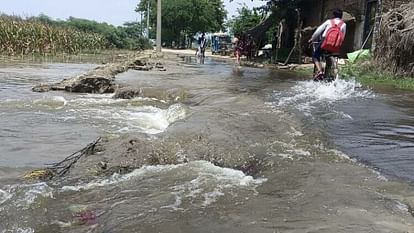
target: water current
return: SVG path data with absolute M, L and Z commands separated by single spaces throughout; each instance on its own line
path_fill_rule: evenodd
M 71 151 L 75 151 L 102 134 L 112 134 L 116 135 L 126 131 L 134 130 L 152 134 L 161 132 L 167 128 L 169 124 L 185 116 L 185 108 L 179 104 L 163 107 L 161 101 L 158 106 L 149 105 L 154 100 L 146 98 L 138 98 L 130 101 L 113 99 L 111 94 L 106 95 L 55 93 L 36 93 L 31 91 L 31 87 L 36 83 L 56 82 L 86 72 L 97 66 L 96 64 L 53 64 L 22 64 L 11 67 L 1 67 L 0 72 L 0 107 L 1 121 L 0 125 L 1 135 L 0 147 L 2 152 L 0 156 L 0 166 L 13 167 L 29 166 L 34 167 L 42 166 L 46 163 L 64 158 Z
M 356 191 L 360 180 L 368 182 L 373 171 L 379 182 L 396 179 L 414 183 L 414 99 L 412 93 L 396 90 L 367 88 L 352 80 L 339 80 L 329 84 L 317 83 L 287 72 L 243 67 L 235 68 L 229 63 L 208 59 L 202 65 L 188 56 L 178 60 L 178 66 L 167 74 L 159 74 L 131 71 L 117 77 L 120 83 L 183 88 L 189 92 L 186 101 L 172 103 L 152 96 L 126 100 L 114 99 L 112 95 L 79 94 L 58 92 L 34 93 L 30 88 L 40 82 L 52 82 L 86 72 L 97 64 L 43 63 L 17 63 L 1 65 L 0 73 L 0 233 L 13 232 L 366 232 L 370 230 L 403 232 L 406 227 L 378 221 L 387 217 L 377 205 L 384 202 L 393 212 L 408 215 L 408 206 L 382 197 L 362 197 L 369 191 Z M 112 138 L 122 137 L 125 133 L 143 133 L 156 139 L 175 125 L 197 131 L 198 125 L 220 125 L 208 132 L 225 144 L 230 143 L 221 153 L 234 150 L 236 155 L 240 146 L 240 160 L 244 152 L 263 155 L 264 166 L 252 174 L 246 174 L 231 165 L 227 167 L 200 159 L 171 165 L 147 165 L 136 169 L 129 173 L 84 179 L 74 177 L 46 182 L 24 182 L 18 177 L 27 169 L 40 167 L 49 162 L 58 161 L 102 135 Z M 335 161 L 344 159 L 343 164 L 327 166 L 315 159 L 320 156 L 335 156 Z M 354 169 L 351 160 L 369 168 L 364 170 Z M 327 198 L 320 193 L 320 187 L 333 194 Z M 362 206 L 355 209 L 331 205 Z M 233 141 L 243 141 L 244 145 L 232 146 Z M 229 136 L 227 128 L 238 132 Z M 351 194 L 340 194 L 340 190 L 347 190 Z M 371 221 L 379 225 L 365 225 Z M 319 173 L 326 168 L 328 173 Z

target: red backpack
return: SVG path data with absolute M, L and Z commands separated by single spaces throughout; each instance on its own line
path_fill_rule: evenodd
M 345 23 L 341 20 L 337 25 L 334 20 L 333 18 L 331 21 L 330 19 L 331 25 L 331 26 L 328 30 L 325 37 L 324 41 L 322 42 L 321 49 L 325 50 L 332 53 L 338 53 L 343 42 L 344 38 L 344 33 L 340 30 L 342 26 Z

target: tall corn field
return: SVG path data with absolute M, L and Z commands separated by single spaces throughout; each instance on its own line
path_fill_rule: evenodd
M 75 54 L 84 51 L 93 51 L 103 49 L 109 46 L 108 41 L 102 36 L 98 34 L 81 32 L 74 29 L 47 25 L 37 21 L 29 20 L 25 20 L 18 17 L 6 16 L 0 16 L 0 53 L 10 55 L 16 55 L 37 54 L 41 55 L 61 53 Z

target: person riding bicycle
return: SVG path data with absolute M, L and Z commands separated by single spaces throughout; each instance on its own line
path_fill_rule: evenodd
M 326 21 L 316 29 L 308 43 L 313 42 L 314 46 L 314 51 L 312 59 L 317 69 L 317 71 L 314 77 L 317 80 L 323 78 L 323 72 L 320 58 L 323 52 L 334 53 L 339 53 L 340 48 L 345 37 L 346 31 L 346 25 L 342 19 L 343 13 L 342 9 L 335 9 L 333 12 L 333 18 Z
M 196 55 L 198 55 L 204 57 L 205 55 L 205 50 L 207 42 L 207 41 L 205 37 L 205 33 L 203 32 L 201 36 L 198 39 L 198 46 L 199 44 L 198 50 Z

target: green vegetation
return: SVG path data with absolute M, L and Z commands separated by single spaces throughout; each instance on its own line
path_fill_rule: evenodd
M 312 78 L 313 72 L 313 66 L 305 66 L 301 65 L 303 66 L 299 66 L 294 69 L 295 72 L 303 76 L 308 76 L 310 80 L 311 76 Z
M 246 7 L 248 6 L 243 6 L 243 7 L 237 10 L 239 15 L 236 17 L 228 21 L 228 25 L 230 29 L 233 34 L 239 34 L 239 35 L 246 32 L 247 30 L 252 28 L 257 25 L 261 22 L 261 17 L 259 14 L 257 10 L 251 10 Z
M 32 17 L 31 20 L 39 21 L 47 25 L 58 27 L 75 29 L 82 32 L 89 33 L 95 33 L 103 36 L 108 42 L 108 48 L 127 49 L 142 49 L 149 48 L 149 41 L 142 37 L 142 25 L 137 22 L 129 22 L 125 23 L 122 27 L 116 27 L 112 25 L 105 23 L 99 23 L 95 21 L 85 19 L 81 19 L 72 17 L 65 21 L 58 20 L 54 20 L 49 17 L 45 15 L 40 15 L 37 17 Z
M 396 88 L 414 90 L 414 79 L 412 78 L 397 76 L 390 72 L 380 69 L 378 65 L 372 60 L 365 59 L 359 61 L 355 63 L 349 63 L 341 67 L 341 72 L 347 77 L 354 77 L 360 82 L 364 85 L 375 86 L 391 86 Z
M 0 15 L 0 53 L 11 55 L 38 54 L 40 55 L 62 53 L 74 54 L 82 52 L 95 52 L 99 50 L 116 48 L 119 49 L 145 49 L 150 47 L 149 41 L 141 36 L 141 24 L 133 22 L 126 23 L 121 27 L 115 27 L 106 23 L 99 23 L 94 21 L 83 19 L 79 19 L 71 17 L 67 21 L 59 20 L 54 20 L 44 15 L 24 19 L 14 16 Z
M 221 30 L 224 30 L 224 21 L 226 16 L 226 12 L 224 9 L 224 4 L 222 0 L 162 0 L 162 39 L 164 44 L 171 45 L 173 41 L 180 45 L 185 44 L 185 40 L 191 37 L 198 32 L 213 32 Z M 145 12 L 145 22 L 147 15 L 147 7 L 148 1 L 150 1 L 150 37 L 154 38 L 156 26 L 156 5 L 153 1 L 147 0 L 141 0 L 136 9 L 137 12 Z
M 87 33 L 69 28 L 61 28 L 47 25 L 34 20 L 24 20 L 18 17 L 0 16 L 0 53 L 11 55 L 40 54 L 63 52 L 73 54 L 85 50 L 98 50 L 106 47 L 108 43 L 104 37 L 95 33 Z

